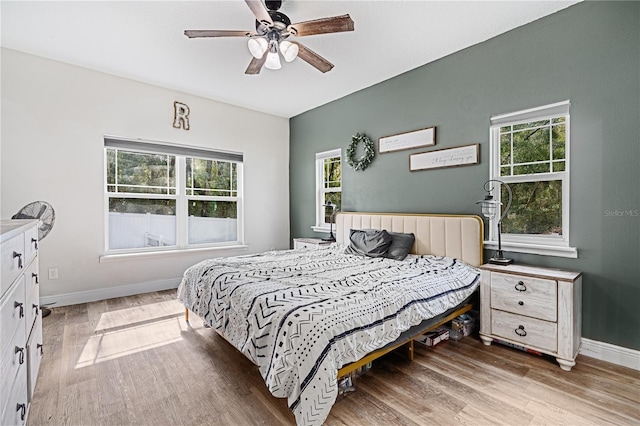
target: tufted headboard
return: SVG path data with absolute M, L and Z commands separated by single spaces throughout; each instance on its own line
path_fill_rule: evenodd
M 386 213 L 339 212 L 336 216 L 336 241 L 348 245 L 350 229 L 383 229 L 394 232 L 412 233 L 417 237 L 411 252 L 415 254 L 430 254 L 457 258 L 475 266 L 480 266 L 483 262 L 483 223 L 479 216 L 471 215 L 449 215 Z

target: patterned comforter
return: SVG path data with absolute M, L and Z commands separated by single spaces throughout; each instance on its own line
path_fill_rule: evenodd
M 206 260 L 187 269 L 178 290 L 178 300 L 212 326 L 257 366 L 268 388 L 274 396 L 287 398 L 298 425 L 318 425 L 324 422 L 337 396 L 337 371 L 343 366 L 395 340 L 403 331 L 462 303 L 478 286 L 480 273 L 478 269 L 456 259 L 430 256 L 410 256 L 403 261 L 344 254 L 345 246 L 336 243 L 314 249 L 275 251 L 259 254 Z

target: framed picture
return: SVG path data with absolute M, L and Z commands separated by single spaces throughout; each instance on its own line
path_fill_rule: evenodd
M 435 126 L 408 132 L 379 138 L 379 153 L 385 153 L 394 151 L 410 149 L 419 147 L 435 145 Z
M 432 151 L 410 155 L 409 162 L 410 171 L 415 171 L 451 167 L 479 164 L 479 144 L 468 145 Z

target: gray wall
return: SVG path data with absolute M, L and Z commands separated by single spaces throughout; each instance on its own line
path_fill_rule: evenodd
M 571 245 L 579 248 L 579 259 L 573 259 L 508 253 L 519 262 L 583 271 L 583 337 L 640 350 L 640 216 L 612 216 L 608 212 L 640 209 L 640 2 L 585 2 L 480 44 L 290 119 L 290 145 L 291 237 L 313 236 L 314 212 L 314 153 L 339 147 L 345 149 L 356 132 L 364 132 L 376 142 L 379 137 L 430 126 L 437 126 L 435 149 L 480 143 L 481 164 L 477 165 L 410 173 L 408 169 L 408 153 L 420 150 L 378 154 L 365 172 L 356 172 L 343 162 L 343 211 L 369 211 L 480 214 L 475 202 L 483 196 L 482 184 L 488 178 L 489 116 L 567 100 L 571 100 Z

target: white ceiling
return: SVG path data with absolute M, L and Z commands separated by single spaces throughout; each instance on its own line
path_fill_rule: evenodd
M 220 101 L 287 118 L 291 117 L 483 41 L 572 5 L 575 1 L 332 1 L 284 0 L 281 9 L 294 23 L 349 13 L 355 24 L 356 31 L 296 38 L 302 43 L 334 64 L 335 68 L 324 75 L 299 58 L 275 71 L 265 69 L 258 75 L 244 75 L 251 58 L 245 38 L 189 39 L 182 34 L 185 29 L 214 29 L 255 30 L 254 17 L 243 0 L 223 1 L 16 1 L 1 0 L 1 42 L 4 47 Z

